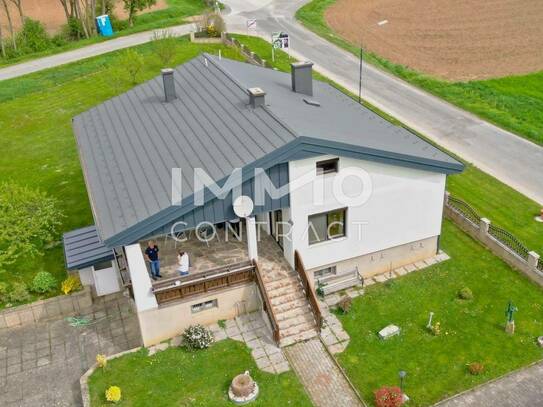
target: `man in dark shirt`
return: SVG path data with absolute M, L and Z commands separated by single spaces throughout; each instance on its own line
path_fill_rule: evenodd
M 148 246 L 145 251 L 146 259 L 150 262 L 151 276 L 154 281 L 158 278 L 163 278 L 160 274 L 160 262 L 158 256 L 159 249 L 157 245 L 153 241 L 149 241 Z

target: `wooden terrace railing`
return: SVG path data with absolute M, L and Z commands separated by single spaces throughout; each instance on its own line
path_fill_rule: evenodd
M 159 305 L 165 303 L 198 295 L 212 291 L 242 284 L 255 280 L 255 265 L 250 261 L 246 261 L 225 266 L 183 277 L 179 276 L 169 278 L 153 284 L 153 292 Z
M 322 313 L 319 306 L 316 294 L 309 282 L 306 270 L 300 255 L 296 249 L 294 254 L 295 258 L 295 268 L 302 282 L 303 287 L 308 301 L 313 312 L 315 318 L 317 330 L 320 333 L 323 323 L 323 318 Z
M 261 272 L 257 261 L 253 261 L 255 270 L 256 281 L 263 301 L 263 306 L 269 317 L 270 322 L 272 327 L 273 339 L 279 346 L 280 338 L 279 325 L 268 295 L 263 281 Z

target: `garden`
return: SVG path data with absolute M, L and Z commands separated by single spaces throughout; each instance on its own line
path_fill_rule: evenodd
M 108 361 L 106 365 L 99 361 L 103 367 L 99 368 L 90 376 L 89 384 L 91 403 L 92 407 L 109 405 L 118 398 L 117 405 L 134 406 L 148 406 L 151 399 L 154 406 L 230 406 L 235 405 L 229 400 L 228 391 L 234 377 L 247 371 L 259 388 L 259 394 L 255 401 L 250 404 L 254 406 L 308 406 L 312 405 L 300 382 L 292 371 L 279 374 L 266 373 L 259 370 L 251 355 L 250 351 L 245 344 L 230 339 L 226 339 L 212 344 L 209 348 L 188 350 L 186 346 L 172 346 L 149 357 L 148 350 L 143 348 L 136 352 Z
M 461 231 L 449 221 L 445 221 L 440 247 L 452 258 L 422 271 L 412 273 L 404 277 L 368 287 L 364 295 L 353 300 L 351 309 L 346 313 L 339 312 L 338 316 L 351 338 L 350 344 L 338 358 L 349 377 L 369 404 L 374 403 L 374 392 L 385 386 L 400 386 L 400 372 L 404 371 L 403 388 L 413 406 L 426 406 L 541 359 L 542 351 L 536 339 L 543 334 L 543 294 L 541 288 L 511 268 Z M 510 302 L 518 311 L 514 313 L 516 328 L 513 335 L 506 332 L 506 310 Z M 400 335 L 383 340 L 376 334 L 390 323 L 401 328 Z M 433 312 L 431 325 L 428 319 Z

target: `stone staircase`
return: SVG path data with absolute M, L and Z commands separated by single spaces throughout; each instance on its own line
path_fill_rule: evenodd
M 279 327 L 280 341 L 280 347 L 291 345 L 317 336 L 316 324 L 313 313 L 307 299 L 302 285 L 298 275 L 282 257 L 282 254 L 280 258 L 276 258 L 271 262 L 261 259 L 259 263 L 264 285 L 266 291 Z

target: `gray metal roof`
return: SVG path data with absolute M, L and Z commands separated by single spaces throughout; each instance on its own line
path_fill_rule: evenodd
M 105 246 L 99 237 L 95 225 L 67 232 L 63 235 L 63 239 L 65 259 L 67 269 L 78 269 L 85 268 L 103 261 L 113 260 L 114 257 L 112 249 Z
M 134 242 L 194 209 L 190 199 L 193 193 L 193 168 L 202 168 L 219 184 L 236 168 L 250 169 L 256 167 L 267 169 L 281 162 L 312 155 L 327 154 L 345 155 L 445 173 L 460 172 L 464 166 L 448 155 L 406 130 L 393 125 L 329 85 L 318 81 L 314 81 L 314 97 L 291 92 L 289 74 L 205 54 L 175 68 L 177 99 L 169 103 L 164 102 L 162 78 L 159 76 L 74 118 L 73 124 L 94 216 L 100 236 L 108 247 Z M 183 175 L 183 205 L 171 206 L 171 168 L 181 168 Z M 266 93 L 266 106 L 254 109 L 249 107 L 248 87 L 261 87 Z M 319 101 L 319 107 L 305 103 L 304 98 Z

